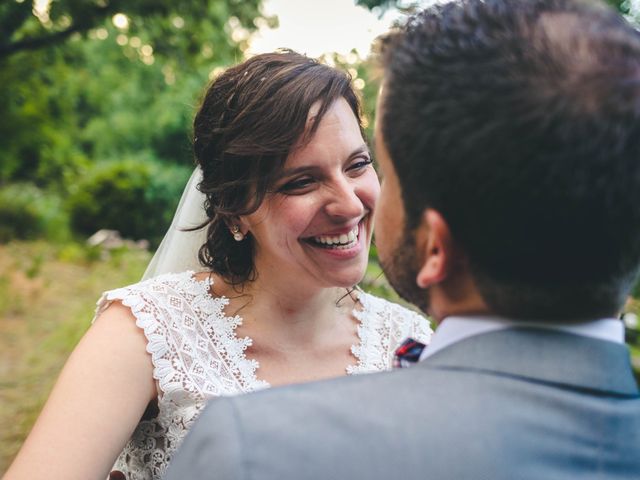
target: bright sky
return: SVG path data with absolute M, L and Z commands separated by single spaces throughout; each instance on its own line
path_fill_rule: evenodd
M 251 40 L 248 54 L 252 54 L 272 51 L 278 48 L 288 47 L 312 57 L 317 57 L 326 52 L 336 52 L 345 55 L 355 48 L 363 59 L 370 51 L 370 45 L 374 38 L 387 30 L 393 21 L 403 16 L 396 10 L 388 10 L 382 18 L 363 7 L 355 6 L 355 0 L 263 0 L 263 11 L 265 15 L 278 15 L 280 28 L 272 29 L 261 27 Z M 629 0 L 631 15 L 640 21 L 640 0 Z M 424 7 L 441 0 L 406 0 L 404 4 L 416 3 Z
M 279 20 L 279 29 L 260 28 L 250 42 L 249 53 L 260 53 L 272 51 L 278 48 L 291 48 L 312 57 L 317 57 L 326 52 L 349 53 L 354 47 L 363 58 L 369 53 L 371 43 L 376 36 L 388 30 L 393 20 L 402 17 L 397 10 L 388 10 L 382 19 L 367 9 L 355 5 L 355 0 L 264 0 L 263 11 L 265 15 L 277 15 Z M 432 3 L 427 0 L 422 0 L 421 4 Z

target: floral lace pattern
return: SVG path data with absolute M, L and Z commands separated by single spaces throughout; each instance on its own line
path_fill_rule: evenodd
M 268 383 L 255 377 L 259 362 L 245 357 L 245 350 L 253 343 L 249 337 L 238 338 L 235 333 L 242 320 L 240 316 L 226 317 L 224 310 L 230 301 L 224 297 L 214 297 L 210 294 L 212 282 L 208 279 L 198 280 L 191 271 L 177 274 L 166 274 L 126 287 L 106 292 L 97 303 L 96 318 L 115 300 L 130 308 L 136 320 L 136 325 L 142 329 L 148 341 L 147 350 L 151 356 L 159 392 L 156 409 L 147 412 L 136 428 L 133 435 L 114 465 L 113 470 L 122 472 L 127 480 L 147 480 L 162 478 L 173 454 L 209 399 L 213 397 L 245 393 L 269 387 Z M 394 351 L 403 339 L 410 336 L 426 344 L 432 335 L 428 322 L 421 316 L 403 307 L 362 292 L 358 292 L 358 305 L 352 313 L 359 322 L 358 330 L 359 342 L 351 350 L 358 363 L 347 368 L 347 374 L 354 374 L 391 369 Z

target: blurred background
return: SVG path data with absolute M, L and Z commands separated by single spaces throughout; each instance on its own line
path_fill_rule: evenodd
M 0 0 L 0 476 L 6 469 L 29 430 L 71 349 L 88 327 L 100 292 L 137 281 L 169 224 L 183 188 L 193 169 L 190 138 L 191 122 L 205 85 L 226 68 L 254 54 L 287 47 L 348 70 L 363 98 L 368 129 L 372 127 L 378 78 L 370 50 L 372 40 L 417 6 L 433 3 L 385 0 Z M 640 309 L 640 286 L 627 304 L 628 337 L 636 367 L 640 371 L 637 320 Z M 364 288 L 395 299 L 380 271 L 374 247 Z M 635 23 L 639 17 L 637 5 L 629 0 L 609 2 Z

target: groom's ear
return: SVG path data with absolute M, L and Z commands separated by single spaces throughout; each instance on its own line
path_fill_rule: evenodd
M 455 253 L 457 249 L 453 240 L 450 229 L 446 221 L 438 211 L 433 209 L 427 209 L 423 214 L 421 222 L 416 231 L 416 245 L 418 249 L 418 257 L 421 261 L 416 280 L 417 285 L 422 288 L 426 288 L 432 285 L 440 283 L 445 280 L 452 270 L 456 257 Z

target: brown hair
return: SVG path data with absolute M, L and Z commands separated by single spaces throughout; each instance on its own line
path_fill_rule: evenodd
M 350 75 L 288 49 L 277 52 L 259 55 L 229 69 L 210 84 L 194 121 L 194 151 L 196 160 L 203 172 L 203 179 L 198 188 L 206 195 L 205 210 L 208 218 L 206 243 L 199 250 L 199 261 L 234 285 L 255 278 L 253 240 L 250 235 L 241 242 L 236 242 L 228 230 L 233 217 L 252 213 L 260 206 L 290 153 L 294 148 L 305 145 L 313 135 L 327 110 L 335 100 L 342 97 L 348 102 L 362 129 L 359 100 L 352 87 Z M 316 102 L 320 102 L 320 108 L 307 129 L 308 111 Z

